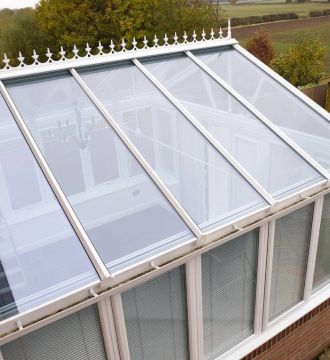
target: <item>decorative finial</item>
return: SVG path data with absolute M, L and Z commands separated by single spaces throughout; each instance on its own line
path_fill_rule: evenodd
M 228 20 L 228 26 L 227 35 L 227 39 L 231 39 L 231 21 L 229 17 Z

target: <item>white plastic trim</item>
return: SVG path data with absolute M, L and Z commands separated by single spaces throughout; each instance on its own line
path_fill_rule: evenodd
M 257 336 L 261 333 L 263 325 L 262 321 L 263 317 L 263 309 L 265 290 L 266 263 L 267 255 L 268 228 L 268 223 L 261 225 L 259 231 L 258 254 L 257 282 L 256 287 L 255 314 L 254 323 L 254 332 Z
M 99 316 L 104 342 L 105 351 L 106 351 L 107 360 L 120 360 L 120 356 L 119 351 L 115 326 L 113 314 L 112 310 L 112 306 L 110 297 L 108 297 L 103 299 L 97 303 Z
M 63 210 L 79 239 L 89 258 L 101 280 L 110 279 L 111 275 L 93 245 L 75 213 L 66 197 L 51 170 L 31 134 L 29 130 L 6 89 L 1 80 L 0 81 L 0 92 L 13 116 L 23 136 L 27 143 L 53 191 Z
M 171 192 L 159 177 L 132 142 L 130 140 L 125 133 L 117 123 L 83 80 L 79 75 L 74 69 L 70 69 L 70 72 L 81 87 L 98 109 L 112 128 L 124 143 L 153 181 L 170 203 L 182 219 L 197 238 L 198 240 L 202 238 L 203 234 L 199 228 L 190 216 L 184 209 Z
M 311 234 L 308 260 L 306 274 L 304 293 L 304 301 L 308 301 L 310 298 L 312 293 L 312 289 L 314 276 L 315 263 L 317 254 L 318 243 L 319 239 L 320 228 L 322 217 L 323 206 L 324 198 L 322 197 L 317 199 L 314 206 L 312 227 Z
M 0 348 L 0 360 L 4 360 L 1 350 Z
M 305 103 L 311 108 L 324 117 L 326 120 L 330 121 L 330 114 L 324 109 L 319 105 L 312 100 L 306 95 L 278 74 L 277 73 L 254 56 L 237 43 L 233 45 L 233 46 L 237 51 L 247 58 L 261 69 L 268 74 L 279 83 L 286 88 L 298 98 L 300 99 Z
M 274 219 L 268 224 L 268 234 L 267 257 L 266 272 L 265 283 L 264 306 L 263 310 L 262 329 L 263 332 L 266 329 L 268 325 L 269 314 L 270 298 L 271 290 L 272 270 L 273 254 L 274 248 L 275 232 L 275 228 L 276 224 Z
M 111 298 L 112 305 L 114 318 L 116 326 L 117 337 L 119 349 L 121 357 L 121 360 L 130 360 L 130 356 L 128 342 L 125 322 L 123 308 L 122 303 L 121 294 L 117 293 L 119 294 L 114 294 Z
M 29 65 L 25 63 L 25 58 L 20 51 L 18 58 L 19 64 L 15 67 L 10 65 L 10 61 L 5 53 L 2 61 L 4 64 L 4 68 L 0 70 L 0 79 L 5 79 L 33 74 L 68 69 L 74 67 L 78 67 L 131 59 L 137 57 L 142 57 L 173 53 L 188 50 L 232 45 L 237 43 L 236 39 L 231 39 L 231 35 L 230 20 L 228 20 L 228 25 L 227 36 L 224 38 L 222 29 L 216 34 L 212 28 L 209 34 L 204 31 L 199 35 L 194 31 L 190 36 L 185 32 L 180 38 L 176 32 L 171 40 L 165 33 L 164 39 L 158 39 L 156 35 L 152 40 L 145 38 L 139 44 L 134 37 L 131 46 L 128 46 L 123 38 L 120 44 L 116 44 L 111 40 L 107 51 L 100 41 L 95 51 L 87 44 L 84 50 L 86 55 L 80 57 L 78 48 L 74 45 L 71 51 L 72 55 L 67 57 L 67 52 L 62 46 L 56 61 L 53 57 L 53 53 L 48 49 L 46 55 L 47 61 L 43 63 L 39 61 L 39 56 L 34 50 L 32 57 L 33 63 Z
M 289 146 L 302 158 L 311 166 L 329 181 L 330 179 L 330 173 L 324 168 L 314 159 L 308 154 L 294 141 L 288 136 L 278 127 L 273 123 L 263 114 L 258 110 L 249 102 L 229 85 L 212 70 L 203 62 L 193 54 L 189 51 L 186 51 L 187 56 L 203 69 L 207 73 L 232 95 L 245 107 L 250 111 L 271 130 Z
M 212 136 L 203 125 L 201 125 L 191 113 L 165 88 L 151 73 L 138 59 L 133 59 L 132 61 L 151 82 L 164 94 L 167 98 L 189 121 L 208 141 L 232 166 L 263 198 L 267 203 L 273 206 L 277 203 L 271 195 L 255 180 L 235 158 Z
M 192 360 L 199 360 L 203 358 L 203 342 L 202 329 L 203 325 L 202 310 L 202 296 L 201 273 L 201 256 L 199 255 L 189 260 L 186 264 L 186 277 L 187 299 L 188 321 L 189 342 L 190 358 Z

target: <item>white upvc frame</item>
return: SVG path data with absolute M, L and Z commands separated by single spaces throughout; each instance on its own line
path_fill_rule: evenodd
M 130 354 L 129 350 L 127 334 L 125 321 L 123 307 L 122 302 L 121 293 L 118 293 L 111 296 L 111 300 L 113 311 L 114 318 L 116 327 L 118 344 L 119 348 L 120 356 L 121 360 L 130 360 Z
M 146 172 L 161 192 L 169 202 L 192 232 L 196 236 L 199 241 L 202 238 L 203 234 L 202 232 L 190 216 L 185 210 L 153 169 L 141 154 L 134 144 L 133 144 L 125 133 L 113 118 L 95 95 L 76 71 L 75 69 L 70 69 L 71 74 L 78 83 L 82 89 L 87 95 L 104 117 L 108 123 L 123 142 L 131 153 Z
M 281 85 L 286 88 L 304 103 L 305 103 L 311 108 L 324 117 L 324 119 L 330 122 L 330 116 L 329 112 L 328 112 L 302 92 L 290 83 L 269 67 L 237 43 L 232 45 L 235 50 L 236 50 L 255 65 L 256 65 L 273 79 Z
M 112 307 L 111 299 L 112 298 L 108 297 L 103 299 L 97 303 L 98 310 L 100 322 L 103 338 L 104 346 L 107 358 L 107 360 L 121 360 L 120 357 L 117 339 L 117 337 L 114 319 Z
M 0 92 L 13 116 L 13 117 L 39 166 L 46 178 L 52 190 L 65 214 L 76 234 L 86 252 L 98 275 L 102 281 L 106 279 L 111 279 L 111 275 L 105 265 L 88 236 L 60 186 L 52 172 L 43 155 L 24 121 L 14 103 L 9 93 L 0 79 Z
M 202 61 L 197 57 L 189 51 L 186 51 L 187 56 L 194 62 L 203 70 L 207 73 L 238 101 L 246 108 L 252 113 L 274 133 L 281 139 L 293 150 L 303 159 L 326 179 L 327 179 L 330 184 L 330 173 L 324 168 L 315 160 L 307 153 L 294 141 L 288 136 L 277 126 L 272 122 L 263 114 L 258 110 L 248 101 L 235 90 L 221 78 Z
M 186 264 L 186 286 L 188 321 L 188 331 L 189 335 L 188 339 L 191 360 L 198 360 L 202 359 L 204 355 L 203 348 L 203 326 L 202 303 L 202 292 L 201 269 L 201 255 L 197 255 L 191 259 Z
M 255 190 L 270 206 L 274 206 L 277 202 L 253 177 L 217 140 L 213 137 L 201 123 L 197 121 L 195 117 L 173 96 L 162 83 L 160 83 L 152 73 L 136 58 L 132 60 L 132 61 L 137 68 L 159 89 L 162 93 L 184 116 L 203 136 L 230 164 L 234 168 Z
M 305 279 L 304 296 L 303 298 L 305 302 L 308 302 L 311 297 L 312 293 L 313 282 L 314 276 L 315 264 L 317 253 L 320 229 L 322 217 L 323 205 L 324 201 L 324 197 L 320 197 L 322 198 L 317 199 L 314 205 L 313 218 L 312 225 L 310 242 L 308 259 L 306 272 Z

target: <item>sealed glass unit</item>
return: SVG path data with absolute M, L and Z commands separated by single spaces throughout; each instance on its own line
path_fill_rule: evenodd
M 254 320 L 254 313 L 256 286 L 256 280 L 258 245 L 258 230 L 255 230 L 216 248 L 202 255 L 202 285 L 203 319 L 204 350 L 205 360 L 211 360 L 215 359 L 224 352 L 249 336 L 253 334 Z

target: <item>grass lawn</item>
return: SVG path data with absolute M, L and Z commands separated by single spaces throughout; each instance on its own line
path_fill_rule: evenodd
M 327 69 L 326 72 L 327 77 L 330 77 L 330 17 L 325 17 L 323 18 L 315 19 L 298 20 L 280 23 L 263 25 L 269 32 L 277 54 L 285 50 L 294 44 L 295 40 L 305 37 L 309 38 L 314 37 L 318 37 L 326 50 L 325 59 Z M 233 36 L 237 38 L 243 46 L 251 35 L 253 29 L 254 32 L 259 26 L 254 26 L 252 27 L 245 27 L 233 29 Z M 249 28 L 249 32 L 245 30 Z
M 291 12 L 295 13 L 300 17 L 308 16 L 310 11 L 321 11 L 326 9 L 330 9 L 330 3 L 326 2 L 322 3 L 290 3 L 292 4 L 274 2 L 272 3 L 255 4 L 241 5 L 242 4 L 234 5 L 223 5 L 223 8 L 228 16 L 232 18 L 244 17 L 249 16 L 257 16 L 282 13 L 287 13 Z

